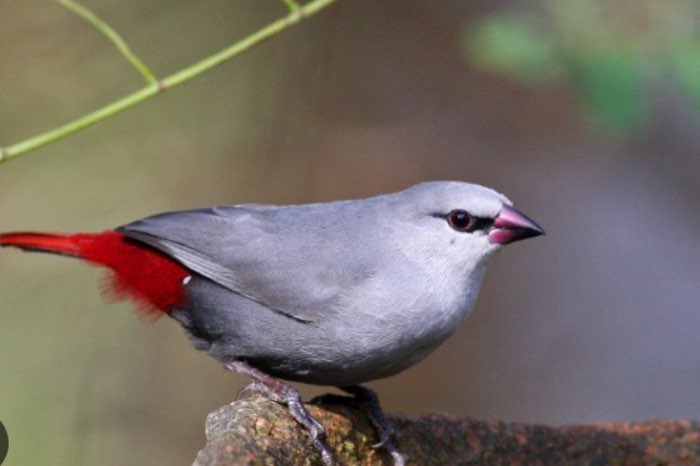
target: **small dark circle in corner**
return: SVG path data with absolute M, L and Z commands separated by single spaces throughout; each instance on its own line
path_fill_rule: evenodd
M 9 447 L 9 440 L 7 431 L 1 421 L 0 423 L 0 464 L 3 463 L 7 455 Z

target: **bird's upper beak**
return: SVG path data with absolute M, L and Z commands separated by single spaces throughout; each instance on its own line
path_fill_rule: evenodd
M 494 220 L 493 224 L 488 233 L 489 239 L 491 243 L 503 245 L 517 241 L 545 234 L 544 230 L 536 223 L 525 215 L 512 207 L 504 205 Z

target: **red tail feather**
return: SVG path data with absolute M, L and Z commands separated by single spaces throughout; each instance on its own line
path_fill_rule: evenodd
M 70 235 L 44 233 L 30 232 L 17 232 L 13 233 L 0 234 L 0 246 L 13 246 L 26 250 L 57 253 L 74 256 L 78 256 L 78 251 L 76 245 L 72 240 Z
M 108 289 L 108 294 L 117 299 L 131 299 L 137 302 L 143 310 L 167 312 L 184 304 L 185 292 L 183 281 L 190 273 L 184 266 L 162 253 L 142 243 L 132 240 L 120 233 L 113 231 L 96 234 L 76 234 L 70 235 L 27 232 L 0 234 L 0 246 L 11 246 L 31 251 L 47 252 L 79 257 L 93 264 L 106 267 L 113 272 Z

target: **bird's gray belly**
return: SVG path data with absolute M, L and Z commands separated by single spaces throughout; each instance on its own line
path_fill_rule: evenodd
M 343 315 L 329 311 L 328 317 L 312 322 L 302 322 L 225 289 L 208 280 L 195 277 L 188 285 L 188 305 L 171 313 L 190 334 L 196 347 L 222 362 L 243 359 L 271 375 L 284 379 L 314 384 L 340 386 L 357 384 L 392 375 L 420 361 L 448 337 L 454 328 L 422 329 L 416 334 L 414 326 L 406 326 L 406 320 L 384 315 L 380 317 L 365 314 Z

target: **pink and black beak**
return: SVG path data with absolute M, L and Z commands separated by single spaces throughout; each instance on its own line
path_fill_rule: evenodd
M 489 239 L 491 243 L 503 245 L 529 238 L 545 234 L 544 230 L 536 223 L 524 214 L 509 206 L 504 205 L 494 220 L 492 226 L 488 232 Z

